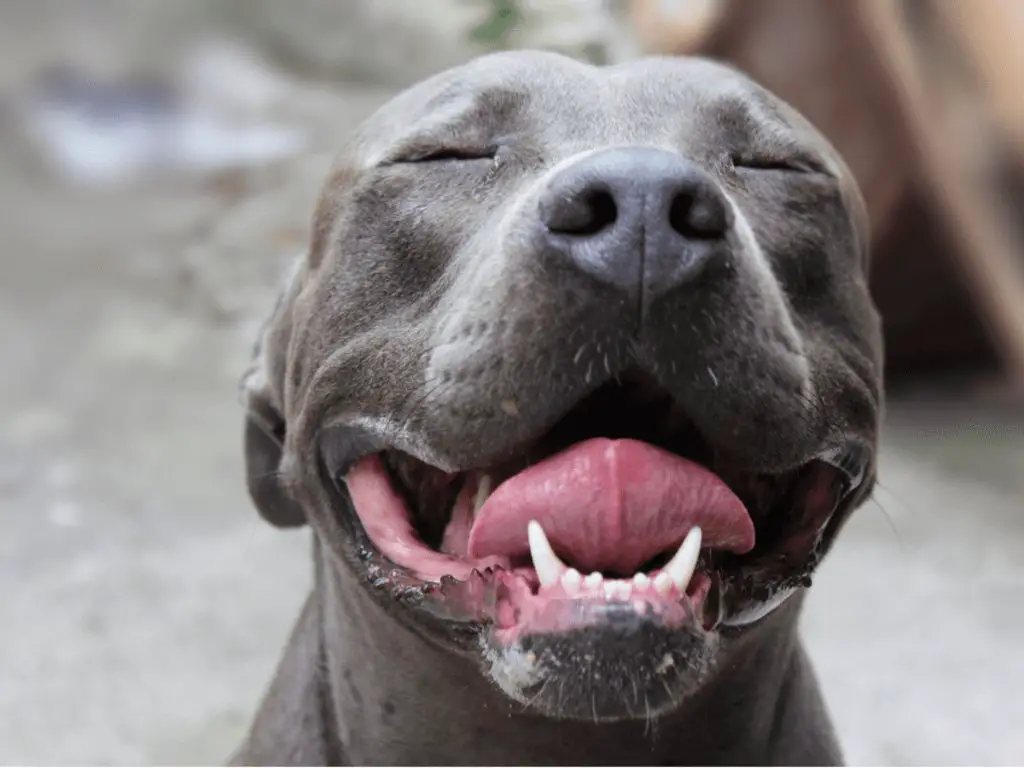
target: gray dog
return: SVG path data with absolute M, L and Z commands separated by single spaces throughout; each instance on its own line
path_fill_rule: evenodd
M 244 388 L 248 412 L 245 445 L 249 490 L 260 513 L 275 526 L 312 525 L 315 584 L 247 740 L 232 761 L 247 764 L 832 764 L 841 755 L 796 628 L 803 594 L 841 527 L 873 488 L 882 388 L 880 323 L 867 291 L 867 229 L 863 202 L 847 169 L 824 139 L 790 107 L 728 67 L 697 59 L 654 59 L 601 69 L 550 53 L 495 54 L 433 77 L 393 99 L 359 130 L 326 185 L 314 216 L 310 245 L 261 334 Z

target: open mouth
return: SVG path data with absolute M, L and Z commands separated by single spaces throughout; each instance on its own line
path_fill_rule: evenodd
M 460 603 L 464 618 L 492 624 L 497 638 L 509 642 L 524 633 L 550 633 L 592 625 L 613 610 L 656 616 L 665 625 L 690 624 L 709 632 L 724 623 L 742 624 L 764 615 L 796 588 L 805 586 L 842 514 L 836 514 L 862 482 L 867 468 L 866 451 L 847 448 L 823 452 L 818 458 L 784 473 L 766 474 L 737 469 L 706 440 L 668 394 L 642 373 L 631 373 L 594 391 L 539 439 L 517 449 L 496 465 L 446 473 L 399 451 L 388 450 L 364 457 L 343 477 L 369 544 L 370 577 L 379 585 Z

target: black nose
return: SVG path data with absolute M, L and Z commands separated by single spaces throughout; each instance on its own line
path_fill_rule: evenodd
M 693 281 L 713 259 L 727 257 L 723 242 L 731 226 L 731 212 L 717 182 L 697 165 L 672 152 L 644 147 L 610 149 L 597 152 L 560 171 L 550 182 L 540 201 L 539 214 L 549 250 L 597 280 L 621 291 L 641 303 Z

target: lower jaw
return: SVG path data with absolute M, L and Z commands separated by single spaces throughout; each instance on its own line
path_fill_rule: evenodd
M 696 695 L 716 667 L 720 645 L 744 625 L 755 622 L 778 608 L 795 588 L 779 590 L 770 600 L 740 601 L 746 611 L 727 608 L 729 591 L 743 575 L 698 569 L 685 593 L 629 600 L 583 595 L 551 595 L 535 589 L 533 574 L 500 567 L 471 567 L 461 580 L 450 574 L 428 581 L 386 559 L 353 519 L 360 562 L 353 565 L 363 572 L 380 605 L 398 606 L 397 614 L 410 629 L 481 663 L 484 676 L 515 704 L 514 711 L 553 719 L 597 724 L 639 720 L 649 723 Z
M 463 581 L 449 576 L 428 583 L 389 562 L 366 539 L 361 553 L 369 582 L 383 600 L 403 604 L 415 630 L 462 649 L 463 653 L 482 662 L 484 675 L 512 701 L 518 702 L 514 711 L 560 720 L 596 723 L 651 719 L 671 711 L 700 688 L 716 657 L 719 640 L 717 609 L 718 591 L 716 577 L 698 571 L 685 595 L 627 600 L 581 595 L 572 597 L 538 594 L 525 574 L 497 569 L 475 570 Z M 424 615 L 439 621 L 423 623 Z

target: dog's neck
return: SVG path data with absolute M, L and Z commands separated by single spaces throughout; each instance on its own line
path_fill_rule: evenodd
M 597 724 L 561 721 L 525 714 L 523 706 L 511 702 L 485 679 L 474 662 L 428 641 L 390 616 L 349 578 L 340 576 L 321 554 L 310 619 L 320 636 L 320 661 L 314 665 L 326 679 L 321 686 L 324 736 L 348 762 L 359 764 L 665 764 L 836 763 L 840 757 L 812 675 L 795 633 L 800 600 L 794 600 L 767 620 L 755 637 L 737 647 L 707 686 L 672 714 L 651 722 Z

